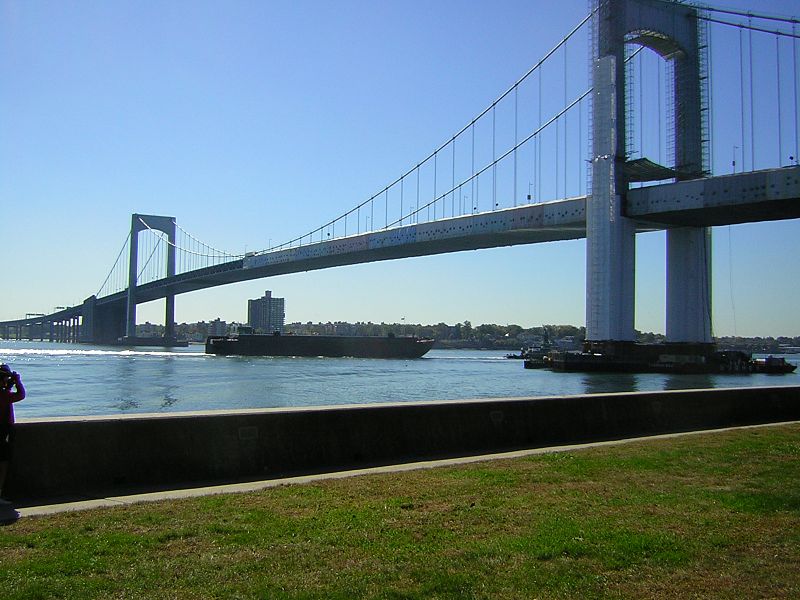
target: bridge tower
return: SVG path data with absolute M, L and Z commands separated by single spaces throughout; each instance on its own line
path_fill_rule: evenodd
M 703 175 L 703 116 L 701 85 L 701 50 L 697 10 L 691 6 L 666 0 L 591 0 L 594 16 L 593 23 L 592 196 L 587 211 L 587 341 L 634 341 L 634 310 L 635 224 L 625 216 L 626 193 L 633 179 L 626 167 L 626 97 L 625 43 L 645 46 L 673 64 L 675 129 L 672 133 L 675 147 L 673 176 L 678 179 L 693 179 Z M 711 343 L 710 232 L 707 228 L 686 227 L 667 231 L 667 272 L 666 327 L 668 341 Z
M 163 232 L 168 236 L 167 262 L 167 277 L 175 276 L 176 230 L 176 222 L 174 217 L 133 214 L 131 221 L 130 254 L 129 263 L 129 282 L 127 294 L 126 338 L 136 338 L 136 294 L 138 267 L 138 233 L 148 228 Z M 175 339 L 175 314 L 174 294 L 166 295 L 165 334 L 165 340 Z

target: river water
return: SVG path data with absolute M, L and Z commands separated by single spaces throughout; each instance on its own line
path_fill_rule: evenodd
M 109 415 L 226 409 L 240 409 L 485 398 L 569 395 L 605 392 L 772 385 L 800 385 L 800 375 L 695 375 L 558 373 L 545 370 L 524 370 L 522 361 L 504 359 L 505 351 L 433 350 L 420 360 L 392 360 L 333 358 L 223 357 L 204 354 L 203 345 L 167 350 L 152 348 L 122 349 L 114 347 L 0 340 L 0 359 L 22 375 L 29 396 L 15 407 L 18 419 L 66 416 Z M 786 357 L 796 365 L 800 355 Z

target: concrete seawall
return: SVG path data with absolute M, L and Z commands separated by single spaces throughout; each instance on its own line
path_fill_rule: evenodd
M 13 499 L 77 496 L 175 488 L 236 481 L 261 480 L 302 473 L 314 473 L 419 460 L 461 456 L 646 435 L 786 421 L 800 420 L 800 387 L 745 388 L 604 394 L 549 398 L 531 398 L 366 405 L 296 409 L 264 409 L 243 411 L 25 420 L 17 424 L 16 452 L 6 486 L 6 495 Z

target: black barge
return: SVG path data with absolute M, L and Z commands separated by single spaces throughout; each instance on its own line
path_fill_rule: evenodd
M 237 335 L 225 336 L 208 336 L 204 350 L 208 354 L 254 356 L 339 357 L 408 359 L 421 357 L 431 349 L 434 340 L 414 337 L 394 336 L 378 337 L 362 336 L 310 335 L 241 333 Z
M 582 352 L 553 351 L 544 356 L 536 356 L 525 360 L 525 368 L 548 368 L 558 371 L 591 372 L 695 374 L 748 374 L 752 373 L 785 374 L 794 372 L 797 367 L 780 357 L 754 358 L 748 353 L 735 350 L 717 350 L 714 344 L 671 343 L 657 344 L 644 344 L 616 342 L 586 342 Z

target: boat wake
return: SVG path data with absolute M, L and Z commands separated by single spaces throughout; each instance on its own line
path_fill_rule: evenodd
M 205 355 L 198 352 L 176 352 L 153 350 L 154 351 L 123 349 L 125 350 L 118 350 L 76 349 L 52 349 L 30 348 L 2 348 L 0 351 L 0 356 L 19 357 L 67 357 L 71 356 L 104 357 L 116 356 L 123 357 L 159 357 L 182 358 L 201 358 L 206 359 Z

